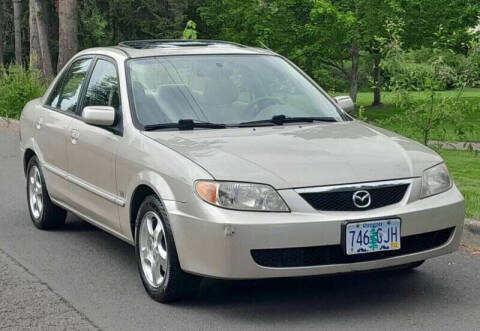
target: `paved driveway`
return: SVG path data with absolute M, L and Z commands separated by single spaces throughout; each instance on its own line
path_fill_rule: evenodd
M 98 328 L 109 330 L 267 330 L 318 329 L 393 330 L 417 329 L 428 330 L 480 330 L 480 257 L 465 249 L 451 255 L 431 260 L 414 272 L 389 272 L 358 275 L 239 282 L 215 280 L 204 280 L 199 295 L 189 301 L 168 305 L 156 304 L 145 294 L 138 276 L 132 247 L 70 215 L 66 227 L 60 231 L 45 232 L 34 229 L 29 218 L 24 195 L 24 180 L 18 148 L 18 133 L 0 129 L 0 327 L 45 327 Z

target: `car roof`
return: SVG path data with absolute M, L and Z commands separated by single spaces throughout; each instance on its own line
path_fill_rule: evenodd
M 269 55 L 276 54 L 267 49 L 246 46 L 232 42 L 211 40 L 137 40 L 135 41 L 128 41 L 122 42 L 115 46 L 97 48 L 83 51 L 80 53 L 87 53 L 93 51 L 96 53 L 107 53 L 114 52 L 118 54 L 120 52 L 129 58 L 149 57 L 154 56 L 181 55 L 202 55 L 216 54 L 220 55 L 235 54 L 258 54 Z

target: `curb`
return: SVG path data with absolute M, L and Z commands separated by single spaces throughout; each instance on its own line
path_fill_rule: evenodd
M 0 122 L 2 122 L 6 124 L 7 126 L 10 122 L 10 124 L 19 124 L 19 120 L 3 117 L 0 117 Z
M 3 117 L 0 117 L 0 128 L 8 129 L 16 131 L 19 130 L 19 120 L 12 119 Z
M 480 151 L 480 143 L 478 142 L 464 142 L 460 141 L 456 142 L 452 141 L 437 141 L 433 140 L 429 142 L 430 147 L 431 146 L 436 146 L 434 147 L 450 150 L 456 150 L 467 151 L 471 150 L 476 151 Z
M 480 220 L 468 219 L 466 219 L 465 222 L 465 228 L 474 234 L 480 235 Z

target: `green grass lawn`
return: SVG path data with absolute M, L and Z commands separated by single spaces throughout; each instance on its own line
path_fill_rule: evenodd
M 465 198 L 466 202 L 466 213 L 468 217 L 480 219 L 480 153 L 465 151 L 441 150 L 436 150 L 444 159 L 455 181 Z
M 453 126 L 447 125 L 444 129 L 433 132 L 431 137 L 433 140 L 454 141 L 461 141 L 480 142 L 480 111 L 476 111 L 465 115 L 465 121 L 473 128 L 465 132 L 463 136 L 457 135 Z M 403 110 L 397 108 L 391 104 L 391 95 L 388 93 L 383 93 L 382 97 L 384 105 L 377 107 L 370 107 L 374 95 L 370 92 L 363 92 L 358 95 L 357 105 L 366 107 L 365 114 L 368 120 L 374 123 L 384 120 L 395 114 L 402 112 Z M 468 88 L 463 93 L 463 98 L 473 103 L 480 103 L 480 88 Z M 421 138 L 414 133 L 407 132 L 394 123 L 383 125 L 388 129 L 408 136 L 415 139 Z M 457 91 L 443 91 L 438 94 L 446 96 L 455 96 Z M 425 94 L 418 92 L 413 92 L 414 96 L 420 99 L 425 97 Z

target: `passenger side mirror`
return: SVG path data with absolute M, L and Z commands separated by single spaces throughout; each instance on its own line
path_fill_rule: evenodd
M 353 113 L 355 109 L 355 105 L 351 97 L 347 96 L 336 96 L 338 97 L 334 97 L 334 99 L 339 106 L 346 112 L 349 114 L 353 114 Z
M 112 126 L 115 121 L 115 108 L 108 106 L 88 106 L 83 109 L 82 114 L 82 118 L 85 123 L 98 126 Z

